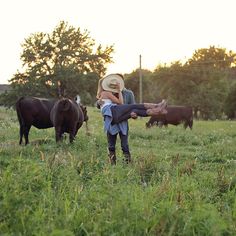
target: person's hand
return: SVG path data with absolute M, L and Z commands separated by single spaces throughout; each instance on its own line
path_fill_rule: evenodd
M 137 119 L 138 116 L 137 115 L 135 112 L 131 112 L 131 114 L 130 114 L 132 119 Z
M 97 99 L 97 105 L 98 103 L 100 107 L 101 106 L 104 104 L 104 100 L 103 102 L 100 98 L 98 101 Z

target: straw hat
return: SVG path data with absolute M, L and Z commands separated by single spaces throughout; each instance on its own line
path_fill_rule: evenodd
M 120 90 L 122 91 L 124 87 L 124 82 L 121 76 L 117 74 L 111 74 L 107 75 L 107 76 L 103 78 L 102 83 L 101 85 L 104 90 L 112 92 L 117 93 L 119 92 L 117 88 L 117 83 L 121 84 L 120 85 Z

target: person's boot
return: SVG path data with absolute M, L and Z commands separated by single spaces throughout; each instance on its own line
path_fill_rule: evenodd
M 157 103 L 144 103 L 145 108 L 150 109 L 157 108 L 161 109 L 165 109 L 167 106 L 167 101 L 163 99 L 161 102 L 156 104 Z
M 167 101 L 163 99 L 160 103 L 157 104 L 157 107 L 161 107 L 162 109 L 166 109 L 167 107 Z
M 167 108 L 154 108 L 150 109 L 147 109 L 147 115 L 152 116 L 166 114 L 168 113 L 166 109 Z
M 108 156 L 109 158 L 109 162 L 110 160 L 111 165 L 116 165 L 116 153 L 114 152 L 109 152 Z
M 126 164 L 132 163 L 131 162 L 131 155 L 127 153 L 124 154 L 124 159 L 123 159 Z

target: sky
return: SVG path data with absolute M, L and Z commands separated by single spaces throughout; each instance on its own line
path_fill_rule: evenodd
M 115 52 L 112 55 L 114 63 L 109 65 L 107 73 L 130 73 L 139 67 L 139 54 L 142 59 L 141 64 L 143 69 L 154 70 L 157 65 L 167 63 L 167 64 L 178 60 L 184 61 L 191 58 L 195 50 L 202 48 L 208 48 L 212 45 L 236 52 L 236 24 L 235 18 L 236 0 L 8 0 L 0 2 L 0 84 L 9 83 L 8 81 L 22 66 L 20 56 L 23 50 L 21 45 L 30 35 L 38 32 L 51 33 L 62 20 L 74 27 L 79 28 L 83 31 L 88 29 L 90 37 L 94 39 L 96 43 L 105 46 L 114 45 Z

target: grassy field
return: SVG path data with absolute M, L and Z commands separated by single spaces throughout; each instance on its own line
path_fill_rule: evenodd
M 100 112 L 95 108 L 88 108 L 90 135 L 86 135 L 85 126 L 80 129 L 74 143 L 69 145 L 68 138 L 60 144 L 55 144 L 54 129 L 39 130 L 33 127 L 30 132 L 30 144 L 26 146 L 19 146 L 19 127 L 15 111 L 0 108 L 0 235 L 130 235 L 236 235 L 236 121 L 194 121 L 193 130 L 184 130 L 182 126 L 172 126 L 160 129 L 156 127 L 145 129 L 145 123 L 149 118 L 130 120 L 130 145 L 133 161 L 131 165 L 124 165 L 122 161 L 122 152 L 118 141 L 118 165 L 112 166 L 108 163 L 106 145 L 106 136 L 103 130 L 103 122 Z

